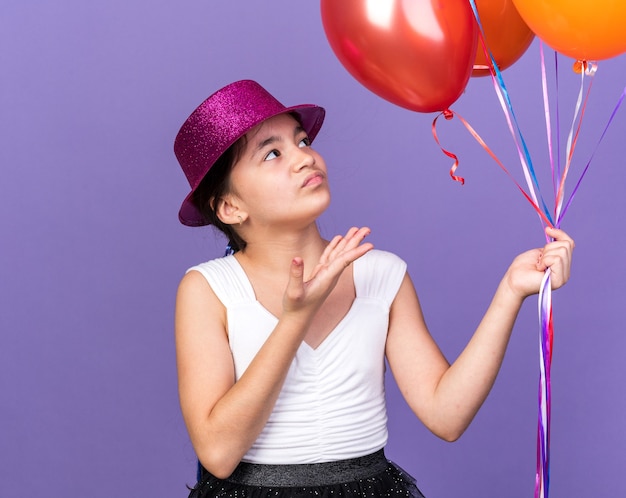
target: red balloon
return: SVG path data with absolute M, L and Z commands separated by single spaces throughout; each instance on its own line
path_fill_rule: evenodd
M 526 51 L 535 37 L 534 33 L 526 24 L 518 12 L 512 0 L 475 0 L 478 15 L 484 32 L 485 42 L 495 61 L 501 71 L 509 67 L 519 59 Z M 486 55 L 483 47 L 479 44 L 476 55 L 475 66 L 491 66 L 491 62 Z M 471 76 L 485 76 L 490 74 L 490 70 L 486 68 L 475 67 Z
M 420 112 L 432 112 L 445 110 L 460 97 L 469 80 L 476 54 L 478 29 L 470 4 L 467 0 L 321 0 L 321 10 L 323 26 L 331 47 L 341 63 L 364 86 L 381 97 L 401 107 Z

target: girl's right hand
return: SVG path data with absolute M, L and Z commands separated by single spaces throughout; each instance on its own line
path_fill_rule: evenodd
M 353 227 L 343 236 L 337 235 L 328 244 L 313 271 L 309 280 L 304 281 L 304 263 L 300 257 L 293 258 L 290 271 L 290 278 L 283 299 L 283 312 L 290 313 L 304 311 L 310 311 L 312 316 L 322 304 L 335 286 L 342 272 L 354 261 L 370 251 L 374 246 L 370 243 L 363 243 L 364 238 L 370 233 L 370 229 L 366 227 L 359 228 Z

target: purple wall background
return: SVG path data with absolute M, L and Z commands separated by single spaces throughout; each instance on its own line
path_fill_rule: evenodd
M 397 108 L 364 89 L 340 65 L 325 40 L 317 2 L 110 0 L 104 2 L 3 0 L 0 6 L 0 163 L 0 285 L 0 497 L 12 497 L 41 490 L 48 497 L 186 496 L 184 485 L 194 481 L 194 456 L 178 411 L 173 340 L 173 301 L 178 280 L 188 266 L 221 254 L 224 245 L 211 231 L 180 226 L 175 213 L 188 188 L 172 153 L 173 137 L 189 112 L 212 91 L 236 78 L 256 78 L 286 103 L 315 102 L 327 107 L 329 117 L 317 143 L 330 168 L 335 200 L 320 225 L 328 237 L 354 224 L 369 224 L 376 247 L 396 251 L 408 261 L 433 335 L 452 360 L 468 340 L 506 266 L 517 252 L 543 243 L 540 221 L 513 185 L 456 120 L 438 125 L 444 145 L 460 155 L 464 188 L 448 178 L 449 161 L 436 146 L 429 129 L 433 116 Z M 623 474 L 626 457 L 623 300 L 626 291 L 624 165 L 624 109 L 617 116 L 563 225 L 578 241 L 573 279 L 554 299 L 556 329 L 553 375 L 552 492 L 554 496 L 626 496 Z M 538 367 L 536 299 L 530 298 L 522 310 L 502 372 L 489 399 L 466 434 L 452 446 L 433 437 L 411 415 L 392 384 L 389 389 L 391 438 L 387 454 L 416 476 L 427 497 L 473 496 L 518 498 L 533 496 Z M 546 170 L 537 42 L 518 63 L 504 74 L 539 171 Z M 520 170 L 490 80 L 474 78 L 454 108 L 474 125 L 517 177 Z M 571 179 L 577 178 L 626 82 L 624 57 L 600 63 Z M 562 57 L 561 106 L 570 116 L 578 80 Z

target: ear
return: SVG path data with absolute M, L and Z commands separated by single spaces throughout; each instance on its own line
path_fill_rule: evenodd
M 231 194 L 227 194 L 217 200 L 211 199 L 211 203 L 215 203 L 215 213 L 222 223 L 229 225 L 240 225 L 247 217 L 247 213 L 242 210 L 241 204 L 237 198 Z

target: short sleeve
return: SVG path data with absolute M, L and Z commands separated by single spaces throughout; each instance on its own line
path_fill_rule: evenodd
M 253 289 L 242 268 L 232 255 L 203 263 L 189 268 L 187 272 L 194 270 L 200 272 L 205 278 L 216 295 L 227 308 L 231 306 L 246 302 L 254 301 L 255 297 Z
M 407 265 L 400 257 L 390 252 L 378 250 L 372 250 L 359 259 L 355 261 L 355 283 L 357 295 L 361 297 L 377 298 L 385 302 L 389 308 L 390 307 L 398 291 L 406 273 Z

